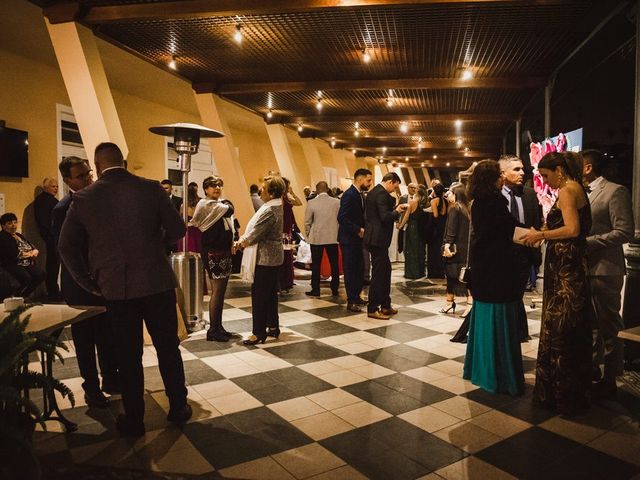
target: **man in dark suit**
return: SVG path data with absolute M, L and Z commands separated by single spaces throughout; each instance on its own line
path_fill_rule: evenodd
M 345 191 L 340 200 L 340 207 L 338 213 L 338 239 L 341 249 L 345 288 L 347 293 L 347 309 L 353 312 L 361 312 L 361 306 L 367 303 L 361 297 L 364 280 L 364 269 L 363 240 L 365 229 L 364 213 L 365 203 L 363 192 L 369 191 L 372 181 L 372 172 L 367 169 L 358 169 L 354 174 L 353 184 Z
M 502 155 L 499 160 L 504 183 L 501 192 L 508 202 L 509 211 L 520 227 L 540 229 L 542 225 L 542 211 L 534 190 L 523 185 L 524 179 L 524 169 L 523 162 L 518 157 L 511 155 Z M 517 265 L 519 286 L 523 297 L 531 275 L 532 268 L 537 268 L 541 262 L 541 254 L 539 249 L 525 246 L 514 243 L 515 255 L 518 261 Z M 522 301 L 519 310 L 519 321 L 522 341 L 528 341 L 529 337 L 526 310 Z
M 380 183 L 367 194 L 365 209 L 365 220 L 364 245 L 371 252 L 372 275 L 368 301 L 368 317 L 387 320 L 392 315 L 398 313 L 391 305 L 390 291 L 391 281 L 391 265 L 388 253 L 388 249 L 390 245 L 395 224 L 403 211 L 407 208 L 409 204 L 401 204 L 394 208 L 395 201 L 391 194 L 401 182 L 399 177 L 394 171 L 384 175 Z
M 170 179 L 165 179 L 160 182 L 163 188 L 169 197 L 172 204 L 179 213 L 183 203 L 183 198 L 177 196 L 172 193 L 173 184 Z
M 103 143 L 96 147 L 94 158 L 99 180 L 74 195 L 60 234 L 59 250 L 64 263 L 77 283 L 91 293 L 104 296 L 118 343 L 118 361 L 125 414 L 118 417 L 116 425 L 123 436 L 140 436 L 144 434 L 144 379 L 142 363 L 143 342 L 142 327 L 143 318 L 157 352 L 161 374 L 170 405 L 168 420 L 177 423 L 184 423 L 191 415 L 191 409 L 186 400 L 187 392 L 177 332 L 175 277 L 165 255 L 165 246 L 183 237 L 187 228 L 161 186 L 156 182 L 135 176 L 124 169 L 122 153 L 114 143 Z M 88 258 L 82 253 L 88 251 Z
M 621 300 L 621 292 L 626 272 L 624 255 L 622 246 L 634 238 L 634 222 L 630 197 L 624 186 L 608 181 L 602 174 L 604 159 L 602 153 L 596 150 L 587 150 L 582 152 L 584 181 L 588 185 L 592 219 L 592 227 L 587 240 L 587 254 L 589 265 L 589 276 L 594 318 L 593 322 L 594 334 L 593 367 L 595 380 L 599 380 L 601 373 L 600 364 L 604 363 L 602 378 L 594 387 L 594 395 L 599 398 L 614 398 L 617 392 L 616 376 L 623 374 L 623 341 L 617 337 L 619 331 L 625 328 L 620 314 Z
M 58 192 L 58 182 L 52 178 L 45 178 L 42 185 L 43 191 L 34 199 L 34 211 L 36 223 L 40 234 L 46 245 L 46 262 L 45 269 L 46 273 L 45 282 L 48 300 L 53 301 L 60 301 L 60 293 L 58 283 L 58 276 L 60 267 L 60 263 L 57 252 L 55 240 L 51 231 L 51 212 L 58 202 L 56 196 Z
M 113 394 L 120 393 L 116 357 L 114 336 L 106 313 L 72 324 L 71 331 L 79 370 L 84 381 L 82 385 L 86 404 L 91 407 L 107 407 L 109 403 L 103 392 Z M 57 245 L 62 226 L 74 194 L 93 183 L 91 170 L 87 160 L 72 156 L 63 159 L 59 166 L 60 173 L 71 191 L 53 208 L 51 230 Z M 91 305 L 102 306 L 106 303 L 104 297 L 93 295 L 82 288 L 75 282 L 63 263 L 61 273 L 61 291 L 63 300 L 70 305 Z M 96 349 L 103 380 L 101 390 L 96 363 Z

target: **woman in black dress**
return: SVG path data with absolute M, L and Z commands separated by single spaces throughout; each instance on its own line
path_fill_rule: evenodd
M 538 169 L 545 182 L 551 187 L 558 190 L 557 200 L 547 215 L 546 223 L 541 232 L 533 229 L 522 240 L 530 246 L 546 241 L 542 317 L 535 386 L 533 396 L 535 402 L 569 416 L 589 409 L 589 391 L 591 380 L 592 333 L 589 319 L 590 297 L 587 274 L 586 239 L 591 227 L 590 203 L 582 185 L 582 156 L 573 152 L 553 152 L 544 156 L 538 165 Z
M 445 278 L 444 264 L 441 251 L 448 211 L 448 202 L 445 198 L 445 186 L 438 182 L 433 188 L 433 197 L 431 201 L 431 207 L 433 219 L 431 228 L 432 232 L 428 245 L 427 254 L 427 277 L 441 279 Z
M 234 208 L 230 201 L 221 199 L 223 183 L 222 177 L 208 177 L 203 182 L 203 187 L 206 197 L 197 203 L 190 225 L 198 228 L 202 231 L 201 244 L 201 254 L 205 268 L 211 280 L 211 294 L 209 304 L 210 327 L 207 332 L 207 340 L 211 341 L 226 342 L 233 336 L 222 327 L 222 315 L 224 299 L 228 281 L 232 268 L 232 249 L 234 228 L 233 219 Z

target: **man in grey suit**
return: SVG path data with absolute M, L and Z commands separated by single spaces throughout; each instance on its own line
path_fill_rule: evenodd
M 144 379 L 142 363 L 143 343 L 142 324 L 144 320 L 157 352 L 160 371 L 170 405 L 168 420 L 177 423 L 184 423 L 191 415 L 191 409 L 186 400 L 187 392 L 177 332 L 175 277 L 165 255 L 166 244 L 175 242 L 185 234 L 185 225 L 166 193 L 158 182 L 135 176 L 124 169 L 121 150 L 114 143 L 102 143 L 96 147 L 94 159 L 99 180 L 75 194 L 62 227 L 59 242 L 59 251 L 66 267 L 76 282 L 87 291 L 104 297 L 116 337 L 123 402 L 125 414 L 118 417 L 116 426 L 123 436 L 140 436 L 144 434 Z
M 591 207 L 592 225 L 590 234 L 587 238 L 587 251 L 594 318 L 594 350 L 593 354 L 594 380 L 598 380 L 601 373 L 599 364 L 604 363 L 602 378 L 594 387 L 594 396 L 601 398 L 614 398 L 617 391 L 615 376 L 622 374 L 623 360 L 623 341 L 616 336 L 625 327 L 620 315 L 621 301 L 621 292 L 626 271 L 622 245 L 630 241 L 634 234 L 634 225 L 630 195 L 623 186 L 608 181 L 602 174 L 604 159 L 602 153 L 596 150 L 587 150 L 582 152 L 583 160 L 583 179 L 588 188 L 588 195 Z
M 312 265 L 311 291 L 305 293 L 309 296 L 320 297 L 320 271 L 323 254 L 326 250 L 331 267 L 331 291 L 334 296 L 338 296 L 339 279 L 338 230 L 339 226 L 338 215 L 341 201 L 328 195 L 329 189 L 327 182 L 321 181 L 316 186 L 316 197 L 308 201 L 305 213 L 305 233 L 311 249 Z

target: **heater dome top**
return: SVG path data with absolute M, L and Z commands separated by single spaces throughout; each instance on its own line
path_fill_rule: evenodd
M 199 132 L 199 138 L 215 138 L 224 137 L 224 133 L 197 124 L 187 123 L 176 123 L 174 124 L 170 124 L 151 127 L 149 128 L 150 132 L 159 135 L 171 137 L 175 137 L 177 133 L 195 133 L 194 131 Z

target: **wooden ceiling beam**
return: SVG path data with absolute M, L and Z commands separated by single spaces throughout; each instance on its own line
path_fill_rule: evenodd
M 351 115 L 328 115 L 322 114 L 282 116 L 278 118 L 274 117 L 272 123 L 295 124 L 304 123 L 317 124 L 341 122 L 399 122 L 422 121 L 445 122 L 454 122 L 459 119 L 463 122 L 463 127 L 460 133 L 464 135 L 464 124 L 468 122 L 505 122 L 515 120 L 517 114 L 505 113 L 490 114 L 488 113 L 454 113 L 432 114 L 408 114 Z M 452 129 L 452 134 L 456 134 L 456 131 Z
M 498 77 L 476 78 L 465 80 L 458 77 L 452 78 L 423 78 L 379 79 L 343 80 L 278 82 L 225 84 L 203 83 L 193 85 L 194 90 L 198 93 L 217 93 L 221 95 L 238 95 L 255 93 L 274 92 L 315 91 L 320 90 L 327 92 L 344 90 L 351 91 L 401 89 L 476 89 L 484 88 L 511 89 L 529 89 L 541 87 L 547 83 L 547 79 L 540 77 L 527 77 L 523 78 L 507 77 Z
M 243 16 L 306 12 L 349 7 L 394 7 L 406 5 L 435 5 L 469 3 L 513 4 L 513 6 L 562 4 L 567 0 L 396 0 L 218 0 L 214 2 L 210 0 L 169 0 L 164 2 L 117 5 L 92 6 L 78 18 L 77 12 L 67 11 L 67 15 L 62 15 L 64 9 L 58 8 L 60 4 L 45 8 L 44 13 L 51 23 L 61 23 L 80 19 L 83 23 L 93 25 L 117 22 L 134 22 L 139 21 L 190 18 Z

